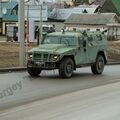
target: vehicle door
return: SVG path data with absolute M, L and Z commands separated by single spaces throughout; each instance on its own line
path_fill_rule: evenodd
M 98 48 L 99 46 L 97 45 L 99 45 L 98 40 L 98 38 L 101 39 L 100 36 L 92 35 L 88 35 L 88 49 L 87 47 L 88 51 L 87 52 L 89 63 L 91 63 L 95 62 L 97 56 Z
M 87 56 L 87 37 L 83 36 L 82 36 L 78 38 L 78 47 L 77 52 L 75 58 L 77 66 L 78 65 L 82 65 L 88 63 Z

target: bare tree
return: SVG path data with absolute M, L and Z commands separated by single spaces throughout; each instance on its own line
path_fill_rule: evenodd
M 64 8 L 70 8 L 72 6 L 66 2 L 64 2 Z
M 84 4 L 89 4 L 89 0 L 72 0 L 74 6 L 76 6 Z

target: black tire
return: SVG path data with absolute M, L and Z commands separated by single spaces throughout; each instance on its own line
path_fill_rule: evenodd
M 40 76 L 38 75 L 41 73 L 41 69 L 37 68 L 29 67 L 27 67 L 27 70 L 30 75 L 34 77 Z
M 98 55 L 95 63 L 91 66 L 91 71 L 92 69 L 93 74 L 102 74 L 102 73 L 104 69 L 105 61 L 103 56 L 102 55 Z
M 72 59 L 70 58 L 65 58 L 60 62 L 59 71 L 59 76 L 62 78 L 70 78 L 72 76 L 74 69 L 74 63 Z

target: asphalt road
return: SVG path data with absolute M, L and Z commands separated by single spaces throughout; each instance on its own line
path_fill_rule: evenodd
M 29 76 L 27 72 L 17 72 L 0 74 L 0 110 L 2 110 L 6 108 L 13 107 L 19 105 L 25 104 L 36 100 L 40 100 L 48 98 L 52 98 L 52 97 L 61 95 L 73 92 L 95 87 L 113 83 L 120 82 L 120 65 L 116 65 L 114 66 L 106 66 L 104 71 L 103 75 L 98 75 L 100 76 L 94 75 L 92 74 L 90 68 L 81 68 L 76 71 L 71 79 L 59 79 L 58 74 L 56 71 L 51 71 L 53 72 L 48 71 L 42 72 L 42 75 L 36 78 L 33 78 Z
M 120 120 L 120 82 L 116 83 L 108 84 L 107 85 L 78 91 L 79 92 L 75 92 L 68 94 L 51 98 L 44 100 L 39 101 L 17 107 L 0 112 L 0 120 Z

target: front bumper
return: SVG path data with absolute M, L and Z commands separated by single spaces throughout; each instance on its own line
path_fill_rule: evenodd
M 28 60 L 27 67 L 40 68 L 42 70 L 48 70 L 57 69 L 57 67 L 56 63 L 52 62 L 48 62 L 36 61 Z

